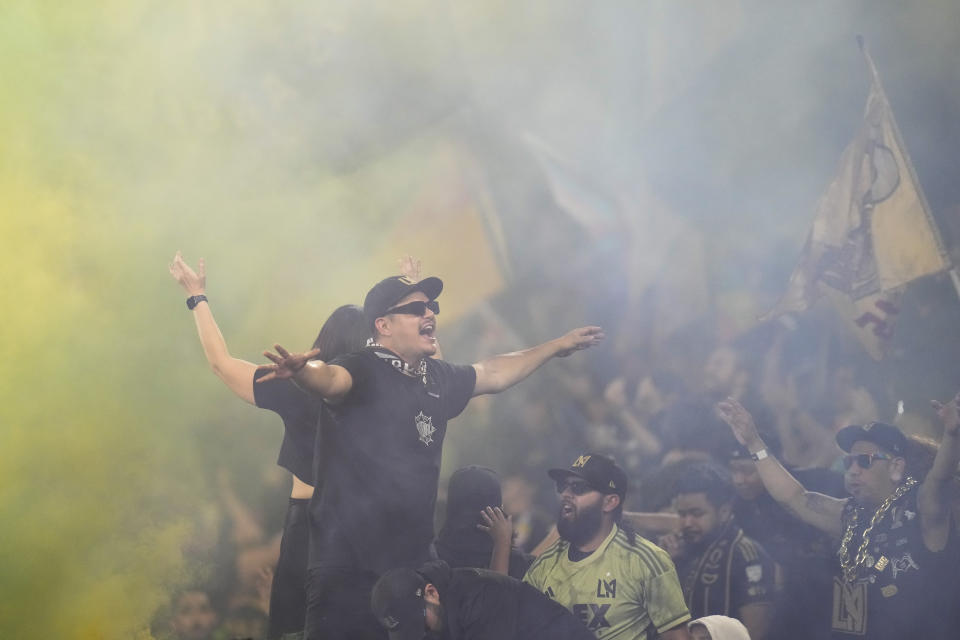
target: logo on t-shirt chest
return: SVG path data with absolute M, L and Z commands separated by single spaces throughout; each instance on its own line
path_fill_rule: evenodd
M 421 410 L 415 418 L 415 423 L 417 431 L 419 435 L 419 440 L 426 446 L 431 445 L 433 441 L 433 435 L 436 430 L 432 423 L 432 417 L 424 414 Z

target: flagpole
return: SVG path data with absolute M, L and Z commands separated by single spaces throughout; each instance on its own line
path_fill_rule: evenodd
M 952 265 L 952 260 L 943 243 L 938 224 L 934 218 L 910 157 L 892 110 L 888 108 L 889 119 L 894 137 L 899 146 L 903 151 L 904 161 L 908 172 L 917 188 L 917 193 L 933 234 L 939 252 L 946 262 L 951 265 L 948 272 L 957 295 L 960 299 L 960 274 L 956 266 Z M 856 41 L 871 73 L 872 81 L 876 86 L 881 97 L 888 107 L 890 104 L 874 62 L 868 50 L 863 35 L 857 34 Z

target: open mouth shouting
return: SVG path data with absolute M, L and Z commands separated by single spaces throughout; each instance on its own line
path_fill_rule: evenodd
M 436 321 L 433 319 L 427 319 L 420 323 L 420 335 L 428 338 L 433 343 L 437 342 L 435 334 L 436 330 Z

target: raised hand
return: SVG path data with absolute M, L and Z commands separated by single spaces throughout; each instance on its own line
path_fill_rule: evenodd
M 258 365 L 257 370 L 268 370 L 267 374 L 257 380 L 258 383 L 275 379 L 289 379 L 295 376 L 306 364 L 310 360 L 319 354 L 319 349 L 313 349 L 305 353 L 291 354 L 279 344 L 274 344 L 275 354 L 266 350 L 262 354 L 275 364 Z
M 172 262 L 168 265 L 168 269 L 173 278 L 179 282 L 189 296 L 202 295 L 205 293 L 205 263 L 203 258 L 199 259 L 196 273 L 183 259 L 181 252 L 177 251 Z
M 605 337 L 602 327 L 596 326 L 589 326 L 576 329 L 559 338 L 559 349 L 555 356 L 560 357 L 564 357 L 568 356 L 574 352 L 592 347 L 598 345 Z
M 409 255 L 405 255 L 399 260 L 400 274 L 415 282 L 420 281 L 421 267 L 421 261 Z
M 960 391 L 954 398 L 946 403 L 942 403 L 936 400 L 931 400 L 931 404 L 944 424 L 945 432 L 953 434 L 960 432 Z
M 752 417 L 740 403 L 732 398 L 716 403 L 715 409 L 718 416 L 729 425 L 734 435 L 739 442 L 750 450 L 752 446 L 761 446 L 762 442 Z
M 476 525 L 478 529 L 484 531 L 491 537 L 495 544 L 500 543 L 508 546 L 512 544 L 513 531 L 512 516 L 504 514 L 500 507 L 491 507 L 489 506 L 480 512 L 483 523 Z

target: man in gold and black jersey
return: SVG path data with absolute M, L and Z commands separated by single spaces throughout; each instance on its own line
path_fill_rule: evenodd
M 627 484 L 626 474 L 608 456 L 586 454 L 578 457 L 568 469 L 551 469 L 548 474 L 556 481 L 560 504 L 557 525 L 560 539 L 542 553 L 527 571 L 524 580 L 567 608 L 601 640 L 653 639 L 682 640 L 689 638 L 685 624 L 690 618 L 673 563 L 665 551 L 634 533 L 620 523 Z

